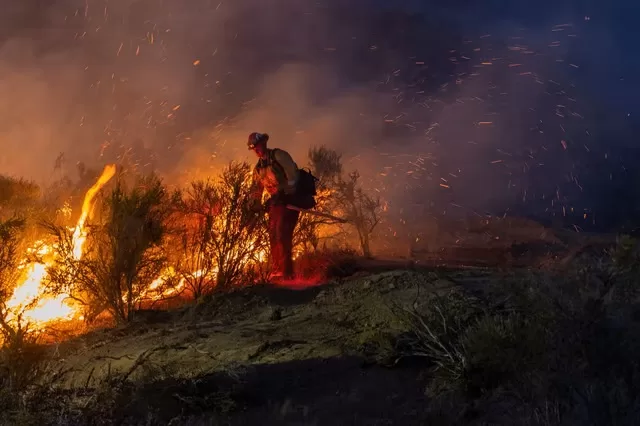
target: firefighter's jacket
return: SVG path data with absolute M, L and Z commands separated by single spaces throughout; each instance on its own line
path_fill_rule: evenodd
M 299 173 L 297 165 L 293 160 L 289 153 L 283 150 L 275 148 L 268 150 L 266 158 L 260 159 L 254 168 L 252 194 L 255 199 L 261 199 L 264 191 L 272 196 L 278 193 L 293 194 L 295 193 Z

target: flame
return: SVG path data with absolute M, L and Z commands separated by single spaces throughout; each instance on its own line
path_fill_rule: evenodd
M 75 259 L 80 259 L 82 255 L 82 249 L 87 236 L 86 234 L 85 223 L 93 205 L 93 201 L 97 192 L 112 179 L 116 172 L 116 166 L 112 164 L 106 166 L 102 174 L 97 181 L 87 192 L 84 199 L 81 215 L 77 223 L 73 236 L 73 254 Z
M 54 321 L 67 320 L 78 318 L 77 311 L 68 302 L 69 294 L 61 294 L 55 297 L 45 297 L 42 283 L 47 274 L 47 270 L 55 256 L 55 248 L 38 240 L 34 246 L 27 250 L 27 254 L 37 254 L 43 259 L 41 263 L 31 263 L 26 259 L 21 262 L 20 269 L 25 270 L 26 279 L 17 286 L 7 304 L 9 313 L 8 320 L 13 323 L 20 318 L 36 329 L 41 329 L 46 324 Z M 83 247 L 87 236 L 85 225 L 92 208 L 95 195 L 114 177 L 116 170 L 115 165 L 107 165 L 98 180 L 87 192 L 85 196 L 80 217 L 74 229 L 73 236 L 73 255 L 76 260 L 81 259 Z
M 178 295 L 185 290 L 187 282 L 187 277 L 183 276 L 177 279 L 178 274 L 173 267 L 168 267 L 152 282 L 140 296 L 140 300 L 144 300 L 157 301 Z M 215 280 L 218 274 L 218 267 L 214 266 L 210 271 L 198 270 L 186 274 L 191 278 L 200 278 L 206 275 L 211 281 Z M 252 262 L 261 263 L 267 262 L 267 251 L 263 249 L 256 253 L 255 258 Z M 177 284 L 167 287 L 163 286 L 172 280 L 177 280 Z M 251 245 L 252 249 L 255 243 L 255 241 Z M 296 253 L 293 258 L 297 257 Z
M 170 280 L 175 278 L 177 274 L 173 267 L 169 267 L 158 276 L 147 288 L 141 295 L 140 299 L 160 300 L 160 299 L 172 296 L 177 294 L 184 289 L 186 281 L 184 277 L 180 279 L 177 285 L 167 288 L 161 287 Z M 202 271 L 195 271 L 194 278 L 202 275 Z
M 17 286 L 7 304 L 10 322 L 23 321 L 28 323 L 37 331 L 41 331 L 54 322 L 82 319 L 78 307 L 73 305 L 69 294 L 61 294 L 55 297 L 47 295 L 43 284 L 47 275 L 47 271 L 57 256 L 56 245 L 46 245 L 44 241 L 37 241 L 28 251 L 20 267 L 25 276 L 24 281 Z M 86 223 L 93 208 L 96 195 L 116 174 L 116 165 L 107 165 L 98 179 L 85 195 L 80 216 L 76 224 L 72 229 L 72 255 L 75 260 L 81 260 L 88 233 Z M 147 286 L 136 302 L 161 300 L 182 295 L 183 291 L 187 289 L 188 276 L 179 276 L 174 267 L 169 267 L 160 273 L 158 277 Z M 218 274 L 218 267 L 213 267 L 210 271 L 197 270 L 189 274 L 193 278 L 199 278 L 205 275 L 214 282 Z M 268 251 L 262 249 L 248 262 L 252 264 L 264 264 L 268 258 Z M 250 246 L 250 252 L 256 246 L 257 240 L 247 241 Z M 71 210 L 65 205 L 63 212 L 68 216 Z M 37 263 L 30 260 L 34 254 L 38 256 Z M 293 258 L 298 258 L 301 253 L 296 251 Z

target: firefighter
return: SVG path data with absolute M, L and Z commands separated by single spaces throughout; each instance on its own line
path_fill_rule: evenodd
M 286 151 L 276 148 L 267 148 L 268 134 L 254 132 L 249 135 L 247 144 L 249 149 L 255 152 L 258 158 L 253 175 L 252 196 L 257 207 L 262 206 L 261 201 L 263 193 L 266 191 L 270 196 L 265 205 L 269 216 L 268 226 L 272 264 L 272 278 L 292 279 L 294 274 L 292 253 L 293 245 L 293 234 L 299 218 L 300 212 L 286 208 L 289 203 L 293 205 L 300 173 L 296 163 Z

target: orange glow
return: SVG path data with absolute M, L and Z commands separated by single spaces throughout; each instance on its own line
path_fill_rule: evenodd
M 289 280 L 281 280 L 275 283 L 276 286 L 284 288 L 291 290 L 302 290 L 323 285 L 326 281 L 320 276 L 316 277 L 297 277 L 293 279 Z
M 28 249 L 27 254 L 37 254 L 43 258 L 43 263 L 29 263 L 27 259 L 23 260 L 20 267 L 25 273 L 25 280 L 17 286 L 7 304 L 8 312 L 7 320 L 12 324 L 20 320 L 24 323 L 28 323 L 35 330 L 43 329 L 47 323 L 63 320 L 82 319 L 76 308 L 70 303 L 68 294 L 61 294 L 55 297 L 45 296 L 45 290 L 42 284 L 47 274 L 47 269 L 51 264 L 56 255 L 54 246 L 45 245 L 42 241 L 38 241 L 32 248 Z M 75 259 L 81 259 L 83 246 L 86 239 L 86 233 L 85 224 L 93 206 L 93 201 L 96 195 L 113 177 L 116 171 L 115 165 L 107 165 L 99 179 L 86 193 L 80 217 L 74 229 L 73 236 L 73 255 Z
M 19 268 L 23 273 L 23 279 L 15 289 L 10 299 L 7 303 L 8 311 L 7 321 L 11 324 L 29 324 L 31 330 L 44 331 L 49 325 L 66 321 L 82 320 L 81 306 L 72 300 L 69 293 L 56 296 L 48 295 L 44 284 L 47 277 L 47 271 L 53 264 L 59 254 L 56 244 L 48 244 L 44 241 L 37 241 L 27 251 Z M 197 270 L 185 275 L 185 271 L 178 273 L 174 267 L 170 266 L 165 269 L 136 296 L 135 304 L 173 299 L 178 300 L 192 296 L 188 284 L 191 279 L 204 278 L 207 283 L 215 284 L 219 271 L 216 265 L 207 270 Z M 83 257 L 88 234 L 87 221 L 93 209 L 96 195 L 116 174 L 116 165 L 107 165 L 99 178 L 85 195 L 81 211 L 75 227 L 71 228 L 72 236 L 72 255 L 74 260 L 79 260 Z M 268 253 L 265 248 L 253 253 L 259 241 L 260 235 L 250 235 L 246 242 L 247 250 L 243 253 L 252 253 L 251 259 L 246 261 L 248 268 L 265 264 L 268 259 Z M 316 285 L 323 280 L 311 278 L 280 283 L 291 288 L 306 288 Z M 223 215 L 218 215 L 214 221 L 214 228 L 224 228 Z M 66 216 L 70 215 L 70 208 L 66 205 L 62 208 Z M 294 250 L 294 260 L 304 254 L 298 250 Z M 233 251 L 226 254 L 231 257 L 238 255 Z M 39 258 L 37 262 L 32 261 L 34 254 Z M 201 265 L 201 262 L 193 262 L 192 265 Z

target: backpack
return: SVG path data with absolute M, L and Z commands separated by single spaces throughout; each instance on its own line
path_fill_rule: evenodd
M 315 197 L 317 194 L 317 182 L 320 180 L 312 174 L 309 168 L 299 168 L 298 171 L 299 175 L 295 193 L 291 198 L 290 203 L 302 209 L 313 209 L 316 205 Z M 280 166 L 275 158 L 275 150 L 278 148 L 271 150 L 271 163 Z
M 317 193 L 316 184 L 318 180 L 311 172 L 309 169 L 302 168 L 304 169 L 299 169 L 299 176 L 296 191 L 291 204 L 303 209 L 313 209 L 316 205 L 315 197 Z
M 314 176 L 308 168 L 299 169 L 299 178 L 296 192 L 302 195 L 314 197 L 317 195 L 316 183 L 320 180 Z

